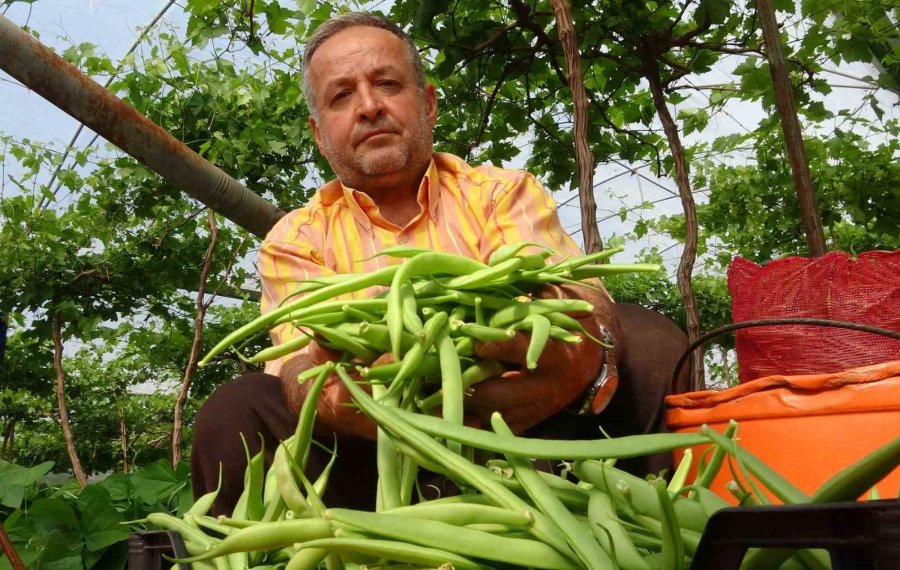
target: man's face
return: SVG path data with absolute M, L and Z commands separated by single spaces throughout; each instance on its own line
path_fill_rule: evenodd
M 414 71 L 407 60 L 405 47 L 401 39 L 389 32 L 378 28 L 358 26 L 341 31 L 324 42 L 314 54 L 310 63 L 309 78 L 319 115 L 318 120 L 309 119 L 319 149 L 342 181 L 348 186 L 361 189 L 388 187 L 422 175 L 430 159 L 432 150 L 432 132 L 437 116 L 436 94 L 433 87 L 427 84 L 423 91 L 417 87 Z

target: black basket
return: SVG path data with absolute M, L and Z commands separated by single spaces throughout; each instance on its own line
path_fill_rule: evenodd
M 173 566 L 171 562 L 163 558 L 164 555 L 173 558 L 187 558 L 188 556 L 183 540 L 177 532 L 171 531 L 149 531 L 141 533 L 132 534 L 129 540 L 128 570 L 167 570 Z M 189 570 L 191 565 L 185 564 L 178 564 L 179 570 Z
M 900 569 L 900 500 L 880 500 L 873 501 L 807 505 L 771 506 L 723 509 L 711 517 L 704 532 L 690 570 L 737 570 L 749 548 L 779 548 L 786 549 L 811 548 L 827 550 L 831 558 L 833 570 L 875 570 Z

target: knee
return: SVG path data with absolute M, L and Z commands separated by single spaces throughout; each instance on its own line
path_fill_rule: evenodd
M 280 397 L 280 382 L 277 377 L 258 373 L 252 373 L 241 376 L 217 388 L 201 407 L 195 420 L 191 456 L 192 488 L 195 498 L 215 489 L 219 481 L 220 469 L 223 485 L 217 505 L 229 505 L 235 501 L 242 485 L 246 461 L 246 452 L 240 435 L 245 438 L 249 449 L 253 453 L 260 448 L 259 434 L 266 435 L 268 428 L 257 412 L 260 403 L 272 398 Z

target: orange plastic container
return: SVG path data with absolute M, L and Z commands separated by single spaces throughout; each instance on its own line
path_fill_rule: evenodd
M 696 432 L 704 423 L 722 432 L 731 418 L 739 422 L 738 443 L 768 464 L 804 492 L 811 494 L 830 477 L 870 452 L 900 436 L 900 360 L 829 374 L 792 376 L 771 376 L 751 381 L 727 390 L 694 392 L 667 397 L 669 430 L 675 432 Z M 881 498 L 895 498 L 900 488 L 900 466 L 876 486 Z M 726 464 L 712 484 L 713 490 L 734 504 L 736 500 L 724 487 L 733 477 Z M 693 450 L 695 459 L 704 451 L 702 447 Z M 682 452 L 676 452 L 676 461 L 680 461 Z

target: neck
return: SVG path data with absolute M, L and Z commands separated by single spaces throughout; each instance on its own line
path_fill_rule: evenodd
M 418 185 L 414 186 L 405 186 L 401 189 L 394 187 L 386 191 L 374 191 L 364 190 L 372 199 L 378 207 L 381 214 L 384 218 L 402 228 L 420 212 L 420 207 L 417 200 L 418 190 Z
M 417 215 L 419 214 L 421 209 L 417 200 L 419 188 L 428 168 L 428 163 L 421 171 L 404 177 L 394 177 L 384 180 L 367 180 L 366 183 L 353 188 L 368 195 L 378 207 L 381 214 L 385 219 L 399 226 L 403 227 Z

